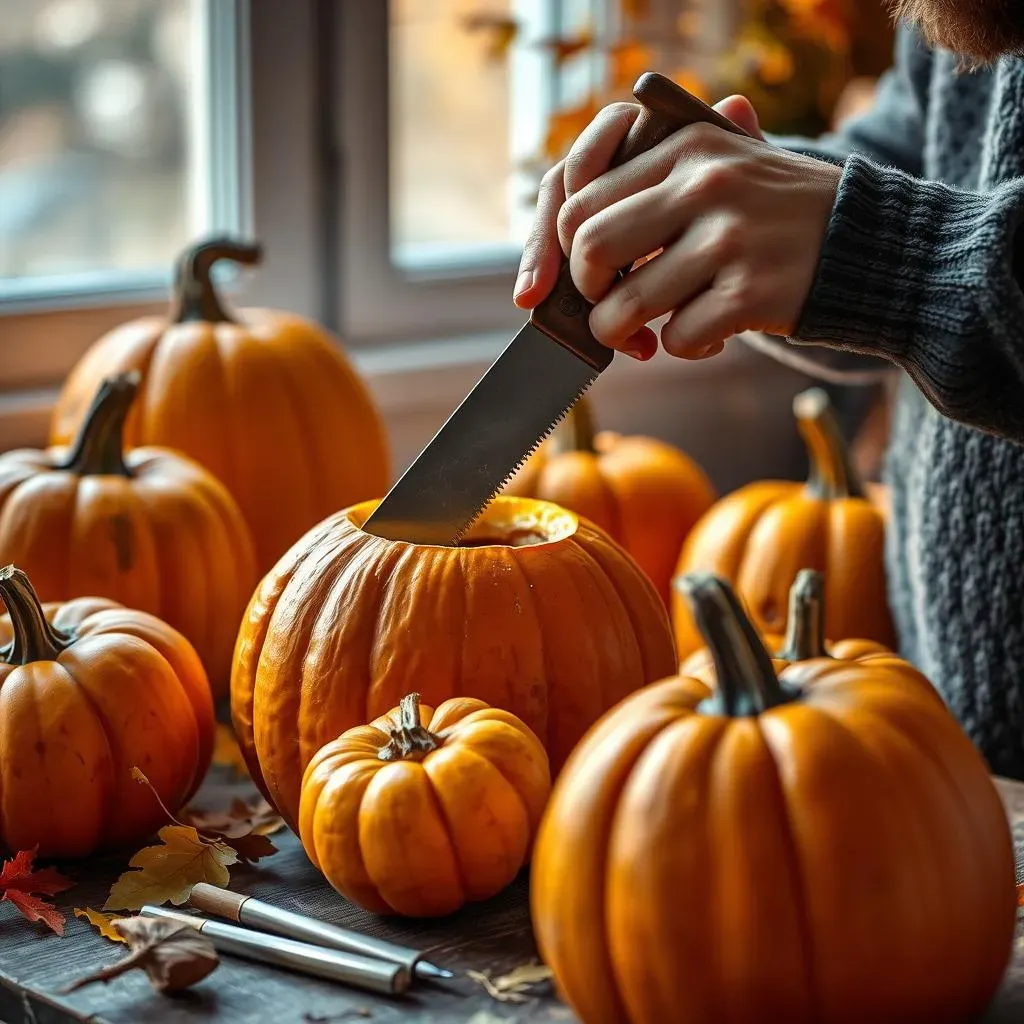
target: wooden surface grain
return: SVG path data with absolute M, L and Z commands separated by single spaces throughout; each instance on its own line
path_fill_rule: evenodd
M 295 836 L 284 830 L 273 837 L 280 851 L 256 867 L 233 867 L 231 888 L 304 913 L 430 951 L 430 959 L 457 972 L 455 981 L 418 986 L 403 999 L 388 999 L 225 956 L 217 970 L 193 989 L 176 997 L 158 996 L 140 971 L 66 996 L 55 994 L 68 981 L 121 958 L 125 948 L 105 941 L 83 921 L 73 917 L 73 907 L 101 907 L 110 886 L 125 865 L 125 857 L 110 857 L 63 869 L 76 880 L 76 887 L 55 899 L 69 916 L 65 938 L 59 938 L 21 920 L 10 906 L 0 903 L 0 1020 L 6 1024 L 142 1024 L 340 1024 L 367 1020 L 371 1024 L 482 1024 L 573 1021 L 573 1016 L 556 998 L 549 984 L 536 987 L 526 1003 L 497 1002 L 464 973 L 470 969 L 501 974 L 536 957 L 528 916 L 527 885 L 525 877 L 498 898 L 444 920 L 424 923 L 384 920 L 357 910 L 332 891 L 308 862 Z M 1024 1019 L 1024 914 L 1018 924 L 1014 956 L 999 993 L 983 1020 L 987 1024 L 1020 1024 Z M 1024 783 L 998 782 L 1015 834 L 1018 851 L 1024 854 Z M 226 806 L 232 796 L 251 794 L 242 784 L 226 782 L 223 771 L 215 769 L 198 802 L 211 806 Z M 941 894 L 922 893 L 923 899 L 941 899 Z

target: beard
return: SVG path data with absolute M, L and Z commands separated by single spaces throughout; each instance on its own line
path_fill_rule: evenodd
M 956 52 L 968 62 L 978 65 L 990 64 L 1007 55 L 1024 55 L 1024 5 L 1018 0 L 886 0 L 896 17 L 918 26 L 929 43 Z

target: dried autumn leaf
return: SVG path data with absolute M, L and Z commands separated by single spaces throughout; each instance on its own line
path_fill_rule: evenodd
M 277 848 L 267 836 L 285 826 L 283 820 L 271 806 L 262 798 L 252 805 L 236 798 L 227 812 L 192 811 L 187 809 L 181 813 L 184 823 L 196 828 L 204 838 L 221 842 L 235 850 L 241 860 L 246 863 L 254 863 L 265 857 L 277 852 Z
M 243 777 L 248 777 L 248 769 L 245 761 L 233 732 L 230 728 L 222 723 L 217 723 L 216 728 L 213 755 L 213 764 L 230 768 L 236 774 Z
M 169 901 L 177 906 L 184 903 L 195 883 L 204 882 L 220 887 L 226 887 L 230 879 L 227 867 L 238 862 L 238 853 L 227 844 L 202 837 L 194 827 L 179 824 L 164 826 L 159 832 L 160 845 L 147 847 L 136 853 L 129 862 L 130 869 L 122 874 L 112 888 L 103 910 L 137 910 L 146 904 L 160 905 Z
M 485 54 L 488 60 L 495 60 L 505 57 L 517 36 L 519 28 L 518 22 L 513 19 L 496 15 L 479 13 L 466 16 L 462 20 L 463 29 L 484 34 L 486 45 Z
M 68 984 L 62 991 L 68 993 L 97 982 L 106 982 L 133 969 L 141 969 L 145 971 L 153 987 L 162 992 L 176 992 L 195 984 L 211 973 L 219 965 L 219 958 L 210 940 L 192 927 L 173 921 L 138 917 L 118 919 L 113 925 L 132 951 L 122 960 Z
M 1019 907 L 1024 907 L 1024 884 L 1017 884 L 1017 902 Z
M 64 935 L 65 915 L 52 904 L 42 900 L 39 896 L 51 896 L 71 888 L 74 883 L 54 869 L 48 868 L 37 870 L 33 868 L 36 851 L 20 851 L 12 858 L 4 862 L 0 874 L 0 889 L 3 893 L 0 900 L 10 902 L 28 922 L 40 921 L 58 935 Z
M 124 937 L 113 928 L 113 923 L 121 918 L 116 914 L 105 914 L 90 908 L 74 908 L 75 917 L 87 920 L 99 933 L 103 937 L 111 941 L 119 943 L 126 943 Z
M 527 1002 L 526 998 L 522 993 L 535 985 L 551 980 L 553 976 L 551 969 L 545 965 L 534 962 L 518 966 L 506 975 L 493 978 L 483 972 L 467 971 L 467 975 L 483 987 L 493 999 L 504 1002 Z

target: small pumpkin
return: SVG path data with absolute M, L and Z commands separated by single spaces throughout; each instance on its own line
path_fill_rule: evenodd
M 419 703 L 419 694 L 406 694 L 399 706 L 367 725 L 349 730 L 316 752 L 304 774 L 299 816 L 301 841 L 311 861 L 341 895 L 372 912 L 419 917 L 448 915 L 467 903 L 489 899 L 509 885 L 527 861 L 550 788 L 548 757 L 536 736 L 517 717 L 472 698 L 451 698 L 434 710 Z
M 260 308 L 229 312 L 211 280 L 211 268 L 221 260 L 253 265 L 261 259 L 261 247 L 222 237 L 196 243 L 180 256 L 169 317 L 149 317 L 122 325 L 98 340 L 69 374 L 51 420 L 51 444 L 70 444 L 103 377 L 134 370 L 142 375 L 140 398 L 125 424 L 128 446 L 158 445 L 178 449 L 202 464 L 226 485 L 238 503 L 252 531 L 261 575 L 304 533 L 325 516 L 356 501 L 380 496 L 386 491 L 390 473 L 385 428 L 370 394 L 333 336 L 309 320 L 284 312 Z
M 768 635 L 761 638 L 778 670 L 788 665 L 794 666 L 789 677 L 793 681 L 805 670 L 796 666 L 800 663 L 813 662 L 807 669 L 818 680 L 824 671 L 841 670 L 853 664 L 871 664 L 874 668 L 884 663 L 888 669 L 899 672 L 923 685 L 938 697 L 938 693 L 918 670 L 878 642 L 854 638 L 828 643 L 825 637 L 825 582 L 823 573 L 805 569 L 799 572 L 790 591 L 786 635 Z M 714 686 L 715 663 L 712 651 L 706 647 L 695 652 L 682 662 L 679 675 L 698 678 L 710 686 Z M 681 592 L 685 598 L 685 587 L 679 580 Z
M 224 486 L 199 465 L 173 451 L 156 448 L 124 450 L 124 424 L 138 389 L 138 375 L 130 372 L 103 381 L 72 449 L 18 450 L 0 455 L 0 562 L 14 562 L 30 574 L 42 601 L 62 601 L 86 594 L 105 597 L 156 615 L 184 634 L 196 648 L 218 696 L 227 692 L 234 642 L 241 617 L 258 579 L 252 540 L 240 510 Z
M 142 842 L 166 820 L 151 791 L 131 778 L 133 767 L 142 770 L 167 808 L 175 813 L 195 794 L 210 765 L 214 739 L 214 711 L 208 681 L 194 649 L 182 635 L 152 615 L 122 607 L 113 601 L 88 597 L 42 606 L 26 573 L 10 565 L 0 570 L 0 594 L 8 613 L 0 618 L 0 845 L 12 850 L 37 848 L 42 857 L 81 857 Z
M 256 590 L 239 634 L 231 691 L 234 728 L 253 779 L 289 823 L 297 822 L 302 774 L 318 749 L 341 733 L 386 712 L 414 689 L 432 706 L 457 696 L 473 697 L 515 714 L 542 740 L 555 773 L 584 731 L 599 715 L 635 689 L 674 670 L 675 659 L 667 613 L 651 583 L 628 554 L 596 526 L 555 505 L 531 499 L 499 497 L 492 501 L 456 548 L 384 540 L 361 529 L 377 502 L 362 503 L 328 518 L 294 546 Z
M 665 602 L 669 604 L 671 581 L 682 544 L 695 523 L 714 504 L 716 493 L 704 471 L 679 449 L 660 440 L 642 436 L 626 436 L 610 431 L 595 432 L 591 404 L 583 397 L 571 409 L 565 421 L 506 486 L 505 493 L 531 496 L 557 503 L 596 523 L 626 549 L 651 579 Z
M 557 780 L 538 835 L 531 872 L 532 920 L 541 953 L 574 1010 L 586 1024 L 743 1021 L 831 1022 L 968 1020 L 983 1010 L 999 984 L 1012 948 L 1016 911 L 1014 850 L 1006 815 L 983 760 L 939 699 L 886 660 L 831 664 L 825 660 L 774 666 L 728 583 L 709 574 L 692 574 L 682 584 L 715 661 L 716 690 L 689 676 L 669 679 L 639 691 L 612 710 L 584 737 Z
M 793 411 L 810 456 L 811 470 L 808 482 L 768 481 L 754 482 L 724 497 L 704 515 L 688 535 L 678 560 L 676 576 L 696 571 L 713 572 L 732 583 L 760 632 L 775 635 L 784 632 L 788 591 L 801 567 L 826 572 L 827 604 L 826 635 L 836 640 L 854 637 L 874 640 L 892 649 L 897 641 L 887 601 L 884 561 L 885 513 L 865 494 L 850 464 L 847 448 L 825 391 L 814 387 L 795 397 Z M 682 660 L 703 644 L 685 599 L 673 594 L 671 610 L 678 654 Z

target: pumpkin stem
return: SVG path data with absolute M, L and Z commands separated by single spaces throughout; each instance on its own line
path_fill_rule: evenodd
M 590 404 L 586 397 L 581 397 L 570 409 L 567 418 L 564 431 L 558 431 L 561 436 L 555 447 L 560 451 L 569 451 L 594 453 L 595 425 L 592 409 Z M 562 436 L 567 440 L 569 446 L 563 447 Z
M 798 573 L 789 593 L 788 625 L 783 647 L 775 656 L 779 659 L 792 662 L 829 656 L 825 648 L 824 601 L 824 577 L 822 573 L 805 568 Z
M 73 639 L 58 630 L 48 622 L 33 586 L 24 572 L 13 565 L 8 565 L 0 569 L 0 597 L 5 605 L 11 620 L 14 634 L 13 641 L 0 650 L 0 660 L 11 665 L 24 665 L 34 662 L 56 660 L 62 651 L 71 645 Z
M 185 250 L 178 259 L 173 292 L 171 322 L 178 323 L 193 321 L 220 322 L 236 322 L 225 310 L 211 278 L 212 265 L 223 259 L 247 265 L 258 264 L 262 258 L 262 249 L 259 244 L 247 243 L 228 237 L 216 237 L 200 242 Z
M 820 388 L 811 388 L 797 395 L 793 402 L 793 411 L 807 449 L 811 467 L 806 489 L 814 496 L 826 500 L 840 499 L 850 497 L 863 497 L 863 488 L 850 460 L 848 448 L 831 405 L 827 392 Z
M 713 657 L 717 680 L 714 694 L 697 707 L 699 713 L 739 717 L 756 716 L 770 708 L 796 699 L 796 694 L 785 690 L 777 678 L 769 655 L 729 584 L 711 573 L 690 573 L 682 577 L 676 585 L 687 599 L 698 627 Z
M 130 477 L 131 472 L 124 462 L 124 427 L 131 406 L 136 396 L 142 377 L 137 371 L 130 371 L 103 380 L 86 415 L 72 448 L 64 463 L 57 467 L 81 475 L 116 475 Z
M 416 759 L 436 749 L 441 745 L 440 740 L 420 724 L 420 694 L 411 692 L 400 700 L 400 725 L 390 729 L 390 739 L 388 744 L 380 749 L 378 753 L 379 759 L 388 761 Z

